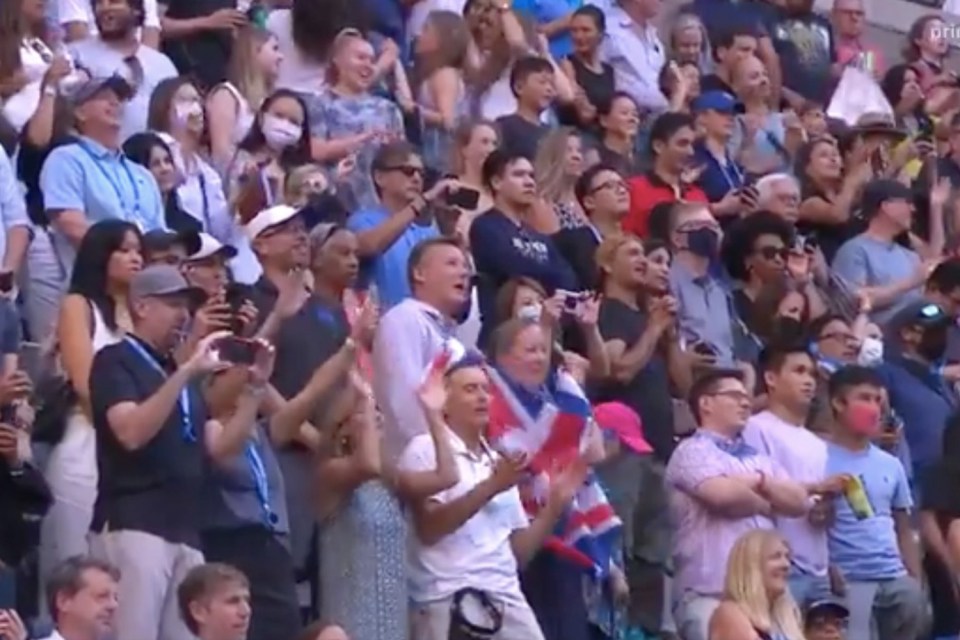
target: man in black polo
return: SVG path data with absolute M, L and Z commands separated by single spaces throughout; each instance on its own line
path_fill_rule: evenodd
M 303 274 L 309 260 L 306 226 L 301 211 L 287 205 L 276 205 L 260 212 L 245 225 L 245 231 L 263 271 L 263 275 L 250 289 L 251 300 L 258 310 L 257 325 L 260 329 L 259 336 L 273 341 L 282 322 L 298 311 L 307 297 Z
M 243 390 L 238 418 L 221 425 L 209 419 L 198 379 L 225 366 L 218 360 L 218 343 L 227 334 L 213 333 L 199 343 L 194 353 L 178 367 L 170 355 L 194 304 L 201 302 L 202 292 L 189 286 L 175 266 L 153 265 L 137 274 L 130 285 L 129 306 L 134 331 L 121 341 L 98 352 L 93 361 L 90 380 L 94 428 L 97 433 L 99 483 L 94 518 L 92 551 L 120 568 L 124 606 L 117 612 L 117 638 L 143 640 L 186 640 L 193 638 L 178 615 L 175 595 L 177 586 L 189 569 L 203 562 L 200 551 L 199 528 L 205 452 L 216 458 L 240 454 L 251 432 L 264 385 Z

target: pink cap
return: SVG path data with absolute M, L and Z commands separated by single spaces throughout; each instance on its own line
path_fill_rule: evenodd
M 602 430 L 613 432 L 622 443 L 637 454 L 648 454 L 653 452 L 653 448 L 646 440 L 643 434 L 641 419 L 635 411 L 621 402 L 608 402 L 593 406 L 594 418 Z

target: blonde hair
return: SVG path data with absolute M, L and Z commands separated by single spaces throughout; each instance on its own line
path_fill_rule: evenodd
M 553 130 L 541 139 L 534 162 L 534 167 L 536 183 L 541 196 L 551 204 L 559 200 L 565 191 L 572 187 L 570 179 L 566 174 L 564 165 L 570 137 L 579 136 L 572 127 L 560 127 Z
M 617 253 L 625 246 L 631 243 L 636 243 L 645 249 L 643 242 L 640 238 L 634 235 L 626 233 L 617 233 L 604 238 L 596 251 L 594 260 L 599 284 L 598 289 L 602 290 L 605 285 L 608 274 L 606 270 L 611 268 Z
M 334 38 L 330 47 L 330 54 L 327 66 L 327 83 L 331 88 L 339 83 L 339 75 L 337 67 L 337 58 L 347 46 L 347 45 L 356 41 L 368 42 L 361 31 L 352 27 L 348 27 L 341 30 Z
M 487 127 L 493 131 L 499 140 L 499 131 L 496 125 L 493 121 L 484 119 L 475 119 L 461 122 L 456 128 L 453 133 L 453 143 L 450 150 L 449 166 L 453 175 L 462 176 L 466 169 L 463 157 L 463 151 L 472 141 L 475 133 L 478 128 L 482 126 Z
M 284 186 L 284 198 L 287 204 L 295 205 L 303 196 L 303 190 L 306 183 L 309 178 L 317 174 L 323 176 L 324 182 L 329 184 L 323 167 L 319 164 L 312 163 L 296 167 L 287 174 Z
M 273 90 L 272 82 L 268 82 L 264 74 L 258 67 L 256 59 L 261 48 L 277 37 L 269 31 L 253 25 L 249 25 L 240 29 L 233 47 L 232 53 L 229 63 L 227 76 L 229 81 L 246 100 L 250 108 L 254 112 L 258 111 L 264 100 Z
M 751 530 L 740 537 L 734 545 L 728 559 L 724 590 L 725 599 L 738 605 L 754 628 L 765 631 L 778 631 L 788 640 L 804 640 L 800 612 L 788 589 L 772 601 L 764 583 L 764 568 L 769 554 L 775 545 L 787 546 L 785 540 L 775 530 Z

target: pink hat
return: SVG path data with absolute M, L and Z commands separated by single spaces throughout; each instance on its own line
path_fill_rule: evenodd
M 608 402 L 593 406 L 594 418 L 602 429 L 615 434 L 622 444 L 638 454 L 648 454 L 653 452 L 653 448 L 646 440 L 643 434 L 641 419 L 635 411 L 621 402 Z

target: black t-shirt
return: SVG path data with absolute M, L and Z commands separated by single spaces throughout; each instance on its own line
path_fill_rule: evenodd
M 595 261 L 595 256 L 599 243 L 596 231 L 590 226 L 583 226 L 574 228 L 564 228 L 551 236 L 561 256 L 569 263 L 576 275 L 579 283 L 579 289 L 591 291 L 598 289 L 599 274 Z
M 549 129 L 541 123 L 533 123 L 517 114 L 512 114 L 498 118 L 496 122 L 500 133 L 501 146 L 509 152 L 522 155 L 533 161 L 536 155 L 539 142 Z
M 673 409 L 667 363 L 662 354 L 656 350 L 646 365 L 627 383 L 608 381 L 592 389 L 593 400 L 597 402 L 619 401 L 629 406 L 638 413 L 642 420 L 644 436 L 654 449 L 656 457 L 666 462 L 674 447 Z M 644 333 L 647 323 L 647 314 L 614 299 L 606 299 L 600 304 L 599 329 L 604 341 L 623 340 L 628 350 L 634 346 Z
M 192 382 L 185 387 L 189 398 L 189 415 L 186 420 L 179 401 L 169 415 L 160 431 L 140 449 L 129 450 L 120 443 L 107 421 L 107 410 L 123 402 L 143 403 L 166 382 L 166 376 L 153 363 L 158 363 L 169 373 L 176 368 L 169 358 L 163 358 L 141 341 L 136 343 L 153 359 L 152 363 L 126 339 L 99 351 L 94 357 L 90 374 L 90 386 L 93 422 L 97 435 L 97 456 L 99 480 L 93 530 L 135 530 L 158 536 L 169 542 L 186 544 L 199 549 L 200 498 L 204 471 L 203 435 L 208 413 L 198 383 Z M 189 424 L 192 437 L 185 435 L 185 422 Z
M 769 25 L 769 30 L 775 49 L 779 55 L 784 85 L 809 100 L 825 104 L 829 98 L 834 86 L 834 81 L 831 74 L 831 66 L 837 59 L 834 37 L 832 27 L 827 19 L 813 12 L 799 16 L 791 15 L 781 9 Z
M 228 63 L 231 55 L 233 38 L 229 31 L 204 31 L 178 38 L 163 38 L 162 50 L 171 60 L 181 74 L 191 76 L 200 83 L 204 89 L 208 89 L 226 80 Z M 160 4 L 167 7 L 167 16 L 176 19 L 188 19 L 208 16 L 222 9 L 235 9 L 237 5 L 235 0 L 159 0 Z
M 701 89 L 701 93 L 705 93 L 709 91 L 719 91 L 734 95 L 736 94 L 732 86 L 726 82 L 715 73 L 711 73 L 703 77 L 700 82 Z

